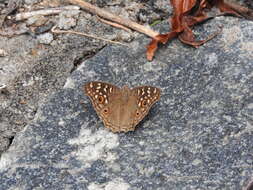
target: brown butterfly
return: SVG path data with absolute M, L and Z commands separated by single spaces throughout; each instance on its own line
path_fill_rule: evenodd
M 84 85 L 84 91 L 86 95 L 90 98 L 94 108 L 101 119 L 102 119 L 105 126 L 114 132 L 124 132 L 133 131 L 138 123 L 147 115 L 152 105 L 160 99 L 161 90 L 158 88 L 150 86 L 141 86 L 130 89 L 127 85 L 120 88 L 114 85 L 108 83 L 96 81 L 92 81 Z

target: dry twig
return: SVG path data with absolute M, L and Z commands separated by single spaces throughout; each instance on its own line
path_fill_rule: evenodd
M 104 23 L 112 26 L 118 28 L 122 29 L 130 33 L 131 33 L 131 30 L 129 28 L 125 27 L 122 25 L 112 22 L 109 21 L 101 18 L 98 16 L 97 15 L 98 20 L 99 20 Z
M 66 33 L 73 34 L 81 35 L 87 37 L 96 39 L 104 41 L 110 43 L 121 45 L 129 47 L 128 46 L 128 45 L 124 43 L 114 41 L 102 38 L 102 37 L 95 36 L 88 34 L 83 33 L 70 30 L 57 30 L 55 25 L 51 30 L 53 33 L 60 34 Z
M 145 34 L 150 37 L 155 39 L 158 34 L 159 36 L 159 33 L 149 28 L 144 26 L 137 23 L 113 14 L 95 6 L 89 3 L 85 2 L 81 0 L 67 0 L 69 3 L 74 4 L 79 6 L 83 9 L 89 12 L 105 19 L 119 24 L 132 29 L 141 33 Z
M 15 15 L 14 19 L 17 21 L 19 21 L 27 19 L 34 16 L 41 15 L 52 15 L 61 13 L 62 11 L 71 10 L 77 10 L 81 9 L 77 6 L 66 6 L 62 7 L 52 8 L 40 10 L 28 12 L 18 13 L 20 14 Z

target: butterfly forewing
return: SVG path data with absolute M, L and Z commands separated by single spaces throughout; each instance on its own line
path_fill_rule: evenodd
M 92 103 L 96 111 L 99 111 L 109 104 L 109 96 L 111 96 L 113 94 L 118 92 L 119 90 L 120 89 L 116 86 L 112 85 L 111 84 L 97 81 L 91 81 L 93 82 L 86 83 L 84 87 L 85 94 L 92 100 Z
M 141 87 L 136 87 L 132 89 L 137 98 L 137 101 L 138 109 L 136 112 L 136 116 L 135 121 L 136 125 L 144 118 L 149 111 L 152 105 L 160 99 L 161 90 L 158 88 L 150 86 L 139 86 Z

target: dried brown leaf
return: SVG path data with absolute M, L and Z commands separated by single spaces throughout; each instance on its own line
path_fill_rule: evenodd
M 196 41 L 193 33 L 191 27 L 195 25 L 203 22 L 209 19 L 213 18 L 206 15 L 206 10 L 210 9 L 215 6 L 223 13 L 228 14 L 239 17 L 244 17 L 253 20 L 253 10 L 236 4 L 228 3 L 223 0 L 170 0 L 172 7 L 173 5 L 174 12 L 171 20 L 172 30 L 171 32 L 164 34 L 157 35 L 150 43 L 147 47 L 146 55 L 148 60 L 152 60 L 155 53 L 158 47 L 158 43 L 162 43 L 165 44 L 169 40 L 177 36 L 179 37 L 180 41 L 184 43 L 192 46 L 197 47 L 203 44 L 218 35 L 221 32 L 219 31 L 215 33 L 204 40 Z

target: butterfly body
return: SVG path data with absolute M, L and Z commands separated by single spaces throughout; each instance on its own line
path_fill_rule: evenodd
M 138 123 L 143 119 L 148 112 L 153 103 L 159 100 L 160 96 L 160 89 L 150 86 L 146 86 L 138 87 L 131 89 L 127 86 L 124 86 L 121 88 L 108 83 L 94 81 L 86 84 L 84 87 L 85 94 L 90 98 L 94 108 L 101 119 L 102 119 L 105 126 L 114 132 L 124 132 L 133 131 Z

